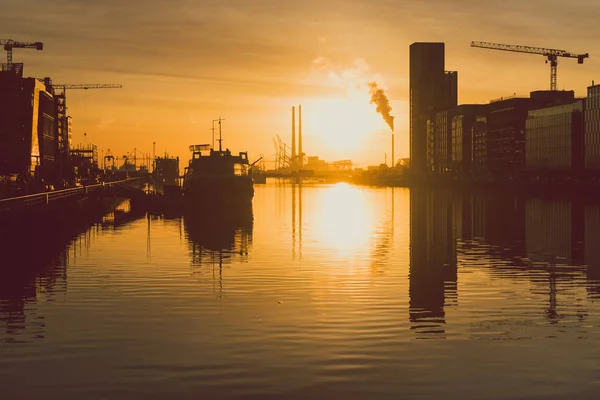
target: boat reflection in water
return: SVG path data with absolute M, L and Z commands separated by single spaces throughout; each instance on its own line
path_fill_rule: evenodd
M 218 285 L 219 297 L 223 292 L 223 266 L 229 264 L 233 261 L 247 262 L 249 250 L 252 244 L 253 213 L 251 204 L 246 206 L 229 209 L 216 210 L 212 213 L 203 214 L 187 212 L 184 216 L 184 225 L 191 252 L 191 265 L 198 272 L 204 273 L 212 272 L 214 289 Z

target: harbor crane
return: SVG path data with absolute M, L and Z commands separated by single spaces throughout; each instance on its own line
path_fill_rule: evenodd
M 134 167 L 137 167 L 137 148 L 134 148 L 134 149 L 125 155 L 123 155 L 122 159 L 123 159 L 125 164 L 128 164 L 130 158 L 133 158 L 133 163 Z
M 484 42 L 471 42 L 471 47 L 483 48 L 488 49 L 533 54 L 537 54 L 546 57 L 546 63 L 550 62 L 550 90 L 557 90 L 557 71 L 558 57 L 572 58 L 576 58 L 579 64 L 583 64 L 585 58 L 589 57 L 589 53 L 581 54 L 577 54 L 569 52 L 565 50 L 553 49 L 516 45 L 499 44 Z
M 105 156 L 103 158 L 104 170 L 108 169 L 107 168 L 107 161 L 111 162 L 111 170 L 114 169 L 115 163 L 115 158 L 112 153 L 110 149 L 108 149 Z
M 10 39 L 0 39 L 0 45 L 3 46 L 7 53 L 7 70 L 12 70 L 12 50 L 15 48 L 26 48 L 30 49 L 43 50 L 43 42 L 21 42 Z

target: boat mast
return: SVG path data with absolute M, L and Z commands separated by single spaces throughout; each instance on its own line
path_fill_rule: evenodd
M 221 122 L 226 120 L 224 119 L 222 119 L 220 115 L 218 120 L 217 120 L 219 124 L 219 140 L 218 138 L 219 144 L 219 152 L 223 151 L 222 150 L 222 133 L 221 126 L 222 126 Z
M 212 120 L 212 141 L 211 150 L 214 150 L 215 132 L 215 130 L 214 123 L 218 121 L 219 120 L 216 119 Z

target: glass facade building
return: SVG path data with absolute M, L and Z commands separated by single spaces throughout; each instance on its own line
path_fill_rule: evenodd
M 443 110 L 445 111 L 440 111 L 435 114 L 435 133 L 434 137 L 435 145 L 435 149 L 434 172 L 439 175 L 448 172 L 450 166 L 451 152 L 451 132 L 452 114 L 450 110 Z
M 478 117 L 484 117 L 487 112 L 487 105 L 480 105 L 472 104 L 470 105 L 461 105 L 455 108 L 452 113 L 451 130 L 451 142 L 450 149 L 451 153 L 450 168 L 454 173 L 467 173 L 471 172 L 471 167 L 473 158 L 472 145 L 473 129 Z
M 487 117 L 477 117 L 471 131 L 472 143 L 471 150 L 472 158 L 471 171 L 477 174 L 482 174 L 487 172 Z
M 600 85 L 593 85 L 587 88 L 587 97 L 585 107 L 585 138 L 584 142 L 585 148 L 585 169 L 600 170 Z
M 583 100 L 574 103 L 530 111 L 526 122 L 526 165 L 528 169 L 569 170 L 574 169 L 579 170 L 583 165 L 583 135 L 584 131 L 583 120 Z
M 427 122 L 427 168 L 428 172 L 434 172 L 435 168 L 435 121 L 428 119 Z

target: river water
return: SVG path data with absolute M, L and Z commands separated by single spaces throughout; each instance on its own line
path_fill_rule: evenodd
M 433 398 L 486 399 L 598 398 L 600 382 L 600 206 L 560 200 L 526 199 L 508 194 L 489 196 L 403 189 L 270 182 L 256 187 L 252 223 L 206 223 L 204 218 L 195 219 L 136 216 L 114 212 L 60 249 L 37 255 L 33 245 L 24 257 L 0 268 L 0 398 L 119 399 L 323 398 L 368 399 Z

